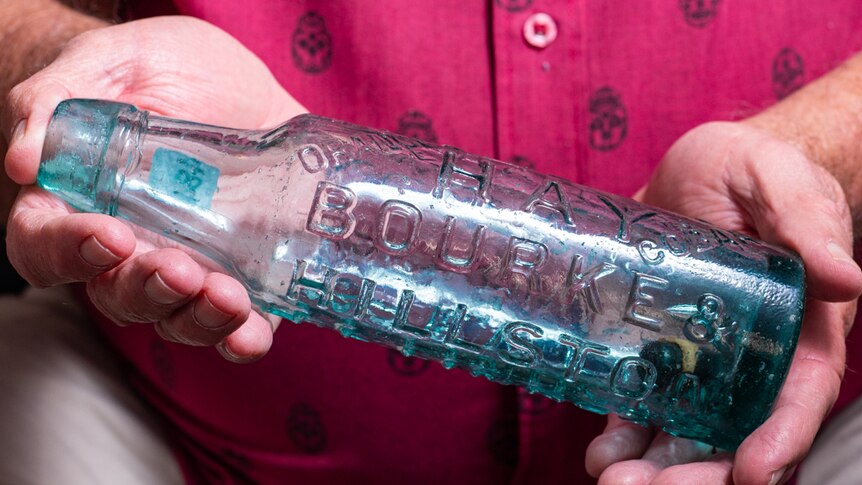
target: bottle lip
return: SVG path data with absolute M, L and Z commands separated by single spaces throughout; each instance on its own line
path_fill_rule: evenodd
M 83 211 L 109 213 L 115 209 L 118 184 L 117 176 L 125 173 L 131 159 L 128 148 L 140 135 L 141 129 L 146 122 L 146 115 L 132 105 L 92 99 L 69 99 L 58 104 L 46 131 L 37 181 L 43 187 L 55 193 L 76 209 Z

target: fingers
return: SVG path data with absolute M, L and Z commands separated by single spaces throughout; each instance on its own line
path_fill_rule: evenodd
M 228 360 L 241 363 L 256 360 L 265 354 L 272 344 L 273 326 L 267 319 L 251 311 L 251 303 L 245 288 L 237 281 L 223 274 L 205 272 L 188 254 L 176 249 L 163 249 L 149 252 L 131 259 L 114 270 L 92 280 L 88 286 L 88 293 L 98 309 L 113 320 L 122 323 L 153 323 L 156 331 L 166 340 L 187 345 L 202 346 L 217 346 L 218 351 Z
M 802 460 L 810 447 L 821 424 L 837 397 L 843 372 L 844 352 L 843 334 L 834 328 L 842 325 L 851 305 L 810 301 L 796 354 L 787 379 L 771 416 L 738 447 L 733 479 L 738 483 L 779 483 L 780 479 L 789 475 L 791 469 Z
M 45 193 L 32 187 L 24 187 L 10 215 L 7 232 L 7 250 L 10 261 L 21 276 L 34 286 L 44 287 L 73 282 L 86 281 L 111 269 L 132 255 L 136 244 L 135 236 L 125 224 L 108 216 L 92 214 L 69 214 L 67 210 Z
M 39 76 L 35 76 L 11 90 L 8 96 L 2 121 L 3 131 L 9 141 L 5 161 L 6 172 L 12 180 L 21 185 L 30 185 L 35 183 L 46 128 L 56 106 L 63 100 L 72 97 L 71 91 L 59 82 Z
M 810 163 L 799 152 L 784 144 L 773 142 L 766 144 L 752 155 L 759 162 L 750 165 L 751 183 L 741 191 L 735 191 L 753 219 L 752 223 L 762 239 L 790 248 L 799 253 L 806 265 L 809 296 L 828 301 L 849 301 L 857 298 L 862 292 L 862 271 L 852 258 L 852 224 L 841 187 L 825 170 Z
M 599 477 L 606 468 L 615 463 L 641 457 L 644 453 L 652 440 L 654 435 L 654 429 L 645 427 L 622 419 L 614 415 L 609 415 L 607 425 L 602 434 L 593 439 L 586 452 L 585 463 L 588 473 L 594 477 Z
M 255 361 L 267 353 L 273 342 L 274 326 L 269 319 L 253 311 L 244 324 L 238 328 L 221 342 L 216 347 L 224 358 L 234 362 L 243 363 Z
M 96 307 L 112 320 L 121 323 L 160 322 L 157 328 L 168 340 L 197 345 L 214 345 L 224 341 L 219 351 L 227 358 L 239 362 L 251 361 L 265 354 L 271 345 L 274 324 L 258 314 L 252 314 L 248 294 L 240 283 L 222 274 L 207 272 L 187 254 L 177 249 L 155 250 L 133 256 L 137 242 L 134 232 L 124 223 L 111 217 L 95 214 L 70 214 L 68 207 L 40 189 L 26 186 L 21 190 L 10 217 L 7 233 L 7 249 L 10 260 L 21 275 L 34 286 L 43 287 L 73 282 L 88 282 L 88 292 Z
M 715 455 L 713 447 L 698 442 L 661 433 L 652 442 L 642 458 L 615 463 L 607 468 L 600 476 L 599 484 L 677 484 L 730 483 L 730 476 L 733 464 L 729 454 Z
M 250 301 L 244 289 L 238 282 L 222 274 L 210 273 L 206 278 L 200 292 L 193 301 L 185 305 L 170 317 L 160 322 L 157 326 L 164 334 L 181 343 L 212 346 L 220 342 L 248 320 L 251 310 Z
M 122 323 L 150 323 L 159 321 L 170 317 L 187 303 L 201 291 L 204 280 L 203 269 L 187 255 L 178 249 L 164 249 L 143 254 L 130 259 L 115 269 L 93 279 L 88 285 L 88 293 L 95 306 L 103 313 L 114 321 Z

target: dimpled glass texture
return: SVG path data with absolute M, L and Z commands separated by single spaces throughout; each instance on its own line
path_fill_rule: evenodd
M 600 413 L 609 413 L 731 450 L 767 418 L 788 370 L 802 321 L 805 273 L 798 256 L 743 235 L 525 169 L 441 146 L 310 115 L 299 116 L 270 131 L 240 131 L 151 116 L 130 106 L 90 100 L 72 100 L 60 104 L 48 129 L 38 183 L 77 209 L 120 216 L 146 229 L 157 244 L 168 245 L 167 237 L 193 248 L 203 261 L 245 283 L 255 305 L 293 321 L 312 323 L 362 341 L 373 342 L 505 384 L 511 384 Z

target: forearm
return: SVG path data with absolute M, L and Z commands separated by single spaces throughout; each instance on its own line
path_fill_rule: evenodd
M 0 0 L 0 42 L 4 46 L 0 53 L 0 93 L 4 98 L 10 89 L 52 61 L 67 41 L 82 32 L 106 25 L 106 21 L 78 11 L 57 0 Z M 113 3 L 109 0 L 103 0 L 104 4 Z
M 82 32 L 106 25 L 106 21 L 78 11 L 72 8 L 57 0 L 0 0 L 0 43 L 3 47 L 0 51 L 0 110 L 2 110 L 5 97 L 10 89 L 52 61 L 67 41 Z M 4 225 L 10 208 L 17 192 L 17 187 L 0 169 L 0 225 Z M 87 6 L 88 11 L 107 14 L 112 8 L 113 0 L 90 0 Z M 6 150 L 6 138 L 14 127 L 3 127 L 0 143 L 0 161 Z
M 746 121 L 773 134 L 797 147 L 814 162 L 828 170 L 838 181 L 844 190 L 853 218 L 855 236 L 862 234 L 862 156 L 862 53 L 856 55 L 831 72 L 801 89 L 789 97 Z

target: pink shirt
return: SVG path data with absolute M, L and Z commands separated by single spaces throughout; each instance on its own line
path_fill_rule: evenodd
M 281 83 L 312 112 L 460 147 L 471 152 L 526 165 L 608 191 L 630 195 L 645 182 L 665 151 L 682 133 L 704 121 L 738 119 L 757 112 L 829 70 L 862 47 L 862 9 L 857 0 L 763 0 L 756 2 L 705 0 L 606 2 L 579 0 L 440 0 L 421 2 L 366 0 L 246 1 L 176 0 L 172 8 L 155 2 L 126 2 L 129 17 L 173 11 L 206 19 L 234 35 L 267 63 Z M 591 483 L 582 466 L 585 446 L 603 427 L 605 418 L 442 367 L 308 325 L 281 326 L 270 354 L 259 363 L 243 366 L 226 363 L 212 350 L 163 343 L 150 328 L 120 328 L 105 323 L 104 332 L 128 360 L 133 381 L 167 420 L 190 483 L 368 483 Z M 860 392 L 862 380 L 851 371 L 840 405 Z

